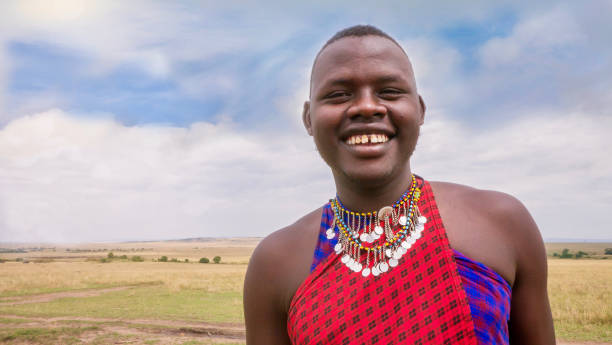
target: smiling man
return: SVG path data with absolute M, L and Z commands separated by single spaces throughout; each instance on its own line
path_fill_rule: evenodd
M 245 281 L 244 302 L 248 344 L 554 344 L 554 334 L 546 287 L 546 256 L 537 226 L 521 203 L 509 195 L 443 182 L 430 182 L 412 173 L 410 162 L 425 116 L 425 104 L 418 93 L 411 64 L 406 54 L 393 38 L 373 26 L 355 26 L 339 32 L 326 43 L 315 59 L 311 77 L 310 100 L 305 102 L 303 116 L 305 128 L 313 138 L 319 152 L 331 169 L 336 187 L 336 198 L 289 226 L 275 232 L 263 240 L 252 255 Z

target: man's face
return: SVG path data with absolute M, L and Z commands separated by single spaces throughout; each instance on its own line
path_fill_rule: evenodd
M 408 161 L 415 147 L 424 115 L 424 106 L 417 92 L 411 65 L 406 55 L 396 44 L 386 38 L 375 36 L 342 38 L 326 47 L 319 56 L 313 70 L 311 82 L 311 100 L 304 105 L 304 123 L 308 131 L 313 137 L 321 156 L 332 169 L 335 175 L 369 184 L 387 181 L 409 169 Z

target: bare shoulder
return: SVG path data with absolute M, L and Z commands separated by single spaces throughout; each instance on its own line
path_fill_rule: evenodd
M 545 252 L 543 242 L 537 226 L 526 207 L 515 197 L 502 192 L 479 189 L 463 185 L 445 182 L 430 182 L 452 246 L 467 255 L 492 267 L 505 278 L 509 283 L 513 284 L 524 265 L 537 258 L 541 265 L 545 263 Z
M 264 282 L 266 287 L 277 290 L 273 293 L 278 297 L 279 308 L 285 308 L 290 296 L 292 288 L 304 273 L 308 274 L 308 270 L 316 243 L 322 209 L 318 209 L 311 212 L 290 225 L 274 232 L 263 239 L 254 250 L 249 263 L 245 283 L 245 289 L 252 285 Z
M 274 232 L 262 240 L 256 248 L 250 260 L 245 278 L 244 289 L 244 308 L 247 344 L 290 344 L 287 332 L 287 314 L 292 297 L 299 286 L 309 273 L 309 269 L 317 239 L 322 210 L 318 209 L 308 214 L 293 224 Z
M 522 240 L 531 238 L 536 235 L 539 237 L 539 232 L 529 212 L 520 200 L 509 194 L 496 191 L 479 189 L 468 186 L 453 183 L 443 182 L 431 182 L 432 189 L 434 190 L 436 200 L 439 205 L 441 204 L 454 210 L 469 214 L 474 217 L 485 218 L 490 223 L 495 223 L 495 228 L 499 229 L 515 240 L 521 242 Z

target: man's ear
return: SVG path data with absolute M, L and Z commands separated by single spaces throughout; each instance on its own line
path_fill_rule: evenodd
M 302 117 L 303 123 L 309 135 L 311 136 L 313 135 L 311 122 L 310 111 L 310 103 L 309 101 L 305 101 L 304 103 Z
M 421 114 L 420 125 L 423 125 L 424 123 L 424 119 L 426 110 L 426 106 L 422 97 L 419 94 L 419 101 Z

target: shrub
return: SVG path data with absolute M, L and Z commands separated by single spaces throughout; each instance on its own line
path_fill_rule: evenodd
M 605 248 L 604 253 L 606 255 L 612 255 L 612 248 Z
M 185 260 L 184 258 L 184 262 L 187 263 L 189 262 L 189 259 L 186 258 Z
M 553 255 L 553 257 L 559 257 L 559 254 L 556 252 L 554 252 Z
M 106 258 L 102 258 L 98 261 L 101 263 L 106 263 L 110 262 L 110 260 Z
M 8 260 L 0 258 L 0 263 L 3 263 L 7 261 Z
M 200 258 L 199 263 L 208 263 L 211 261 L 207 258 L 205 257 L 201 257 L 203 258 Z
M 213 259 L 214 263 L 216 264 L 220 263 L 221 259 L 221 257 L 219 256 L 215 256 Z
M 109 252 L 107 256 L 108 259 L 112 259 L 114 258 L 114 254 L 113 252 Z
M 561 253 L 560 258 L 573 258 L 573 255 L 569 253 L 569 249 L 565 248 L 564 248 Z
M 136 262 L 142 262 L 145 260 L 140 256 L 132 256 L 131 261 Z
M 171 262 L 178 262 L 178 259 L 177 258 L 173 258 L 172 257 Z
M 575 256 L 577 259 L 580 258 L 588 256 L 588 253 L 587 253 L 583 251 L 579 251 Z
M 23 258 L 16 258 L 15 260 L 16 262 L 20 262 L 23 261 Z
M 128 259 L 127 255 L 123 254 L 125 255 L 122 255 L 118 258 L 123 259 Z
M 158 261 L 163 262 L 167 262 L 168 260 L 167 256 L 163 256 L 159 258 Z

